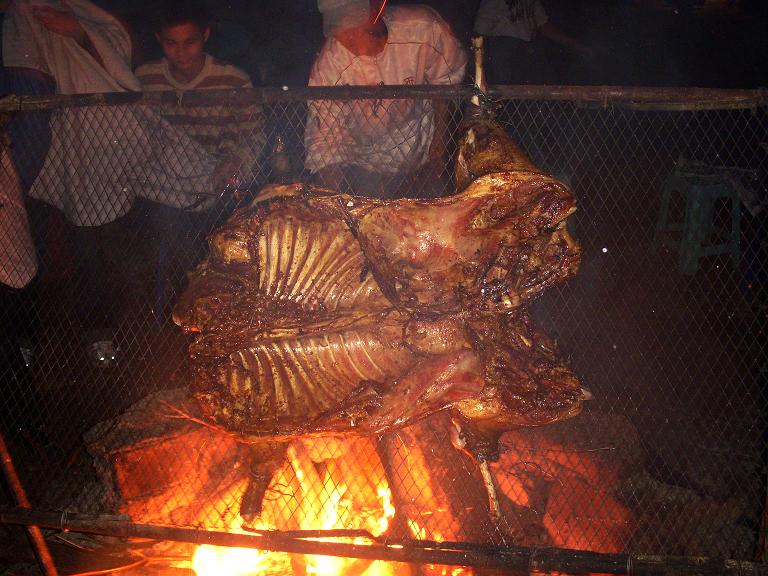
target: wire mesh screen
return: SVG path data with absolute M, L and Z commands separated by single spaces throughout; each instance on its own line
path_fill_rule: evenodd
M 532 307 L 534 317 L 554 339 L 592 396 L 579 417 L 545 426 L 510 430 L 501 437 L 499 458 L 485 471 L 456 447 L 455 427 L 442 411 L 392 433 L 371 437 L 282 439 L 277 448 L 210 424 L 191 395 L 189 354 L 203 353 L 173 322 L 172 312 L 187 284 L 187 274 L 210 253 L 206 239 L 269 183 L 311 181 L 322 160 L 308 158 L 305 147 L 317 125 L 365 118 L 347 134 L 374 139 L 379 148 L 350 147 L 363 158 L 334 182 L 345 193 L 432 199 L 453 193 L 453 165 L 462 131 L 462 102 L 455 97 L 432 101 L 391 100 L 314 100 L 287 97 L 252 105 L 104 104 L 18 112 L 7 118 L 13 141 L 3 145 L 3 187 L 25 197 L 27 217 L 2 241 L 14 251 L 2 294 L 2 429 L 34 508 L 91 513 L 120 513 L 139 523 L 226 530 L 354 530 L 374 537 L 577 549 L 597 552 L 759 558 L 765 500 L 766 312 L 765 219 L 768 125 L 764 108 L 666 111 L 583 105 L 573 101 L 497 100 L 494 115 L 537 165 L 572 188 L 579 207 L 568 226 L 584 247 L 581 269 L 574 279 L 545 293 Z M 446 148 L 410 161 L 402 150 L 416 146 L 417 133 L 391 133 L 381 122 L 393 113 L 388 107 L 445 111 Z M 254 573 L 353 573 L 348 560 L 320 569 L 317 557 L 260 553 L 251 559 Z M 356 573 L 397 573 L 398 568 L 355 564 Z M 498 514 L 489 513 L 488 472 L 496 488 Z M 33 240 L 36 259 L 24 258 L 25 233 Z M 424 566 L 423 573 L 447 573 L 444 568 Z M 217 126 L 214 133 L 181 127 Z

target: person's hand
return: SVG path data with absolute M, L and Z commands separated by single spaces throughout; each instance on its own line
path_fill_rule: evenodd
M 32 12 L 34 16 L 47 30 L 74 39 L 77 43 L 82 43 L 85 37 L 85 31 L 72 10 L 66 7 L 66 3 L 62 3 L 66 8 L 62 10 L 48 6 L 32 6 Z
M 212 192 L 215 196 L 219 196 L 229 193 L 237 200 L 239 200 L 238 196 L 243 180 L 240 170 L 240 161 L 229 158 L 220 162 L 214 170 L 210 178 Z

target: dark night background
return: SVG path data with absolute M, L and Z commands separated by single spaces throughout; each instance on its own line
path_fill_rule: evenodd
M 768 45 L 767 3 L 760 0 L 544 0 L 550 19 L 565 31 L 580 39 L 595 50 L 595 56 L 588 62 L 580 61 L 553 46 L 551 56 L 558 69 L 557 84 L 588 84 L 741 88 L 766 86 Z M 206 0 L 219 23 L 208 45 L 209 52 L 242 67 L 250 73 L 255 85 L 304 85 L 315 53 L 322 41 L 321 20 L 315 0 Z M 151 31 L 151 0 L 95 0 L 99 4 L 120 16 L 132 27 L 138 46 L 137 62 L 160 56 Z M 473 20 L 479 0 L 427 0 L 422 2 L 433 6 L 452 24 L 457 34 L 468 44 Z M 391 4 L 412 3 L 407 0 L 391 0 Z

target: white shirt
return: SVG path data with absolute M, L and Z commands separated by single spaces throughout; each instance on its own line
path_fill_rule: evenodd
M 525 41 L 531 41 L 534 37 L 537 29 L 548 22 L 548 17 L 540 0 L 482 0 L 476 18 L 474 29 L 476 33 L 486 36 L 504 36 L 516 38 Z
M 140 89 L 140 84 L 133 74 L 130 61 L 131 41 L 128 32 L 112 15 L 86 0 L 14 0 L 3 20 L 3 57 L 5 66 L 16 66 L 36 69 L 52 75 L 59 94 L 114 92 Z M 51 123 L 51 144 L 42 168 L 29 192 L 30 196 L 58 207 L 76 225 L 93 226 L 110 222 L 128 212 L 134 200 L 132 191 L 118 180 L 125 170 L 127 153 L 135 142 L 135 111 L 129 106 L 92 106 L 88 107 L 67 107 L 53 112 Z M 101 57 L 100 63 L 72 38 L 50 31 L 34 16 L 33 7 L 41 5 L 71 10 Z
M 113 221 L 127 213 L 133 205 L 137 194 L 168 205 L 185 208 L 198 204 L 198 194 L 210 194 L 210 178 L 217 162 L 202 146 L 171 126 L 152 109 L 134 105 L 68 107 L 53 112 L 51 123 L 51 144 L 43 165 L 29 192 L 30 196 L 57 207 L 77 226 L 99 226 Z M 14 0 L 3 21 L 4 65 L 36 68 L 53 76 L 59 93 L 69 94 L 138 90 L 142 87 L 130 68 L 130 35 L 113 16 L 86 0 Z M 40 4 L 72 9 L 103 60 L 98 62 L 72 39 L 49 31 L 33 16 L 32 7 Z
M 391 174 L 412 170 L 426 161 L 434 130 L 432 105 L 429 100 L 395 99 L 391 100 L 318 100 L 310 103 L 305 139 L 307 152 L 306 165 L 313 173 L 331 164 L 354 165 L 379 173 Z M 382 52 L 375 56 L 356 56 L 334 37 L 326 41 L 312 68 L 309 86 L 349 85 L 456 84 L 463 80 L 467 56 L 445 21 L 433 10 L 425 6 L 394 6 L 388 8 L 383 16 L 388 32 L 387 42 Z
M 3 65 L 36 69 L 52 76 L 56 84 L 57 94 L 74 94 L 112 92 L 141 89 L 131 67 L 131 42 L 130 35 L 115 17 L 87 0 L 13 0 L 3 20 Z M 96 62 L 92 56 L 72 38 L 50 31 L 33 15 L 33 7 L 46 6 L 61 10 L 71 10 L 98 52 L 102 62 Z

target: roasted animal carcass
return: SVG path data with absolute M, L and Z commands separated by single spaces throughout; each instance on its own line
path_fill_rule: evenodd
M 448 410 L 464 428 L 474 456 L 493 459 L 497 434 L 512 427 L 543 424 L 578 414 L 583 396 L 579 381 L 559 357 L 554 343 L 534 326 L 525 306 L 546 289 L 576 273 L 581 249 L 568 233 L 564 222 L 574 210 L 575 198 L 565 185 L 538 171 L 497 125 L 479 122 L 467 129 L 457 160 L 457 194 L 446 198 L 385 200 L 349 196 L 300 184 L 267 187 L 248 208 L 241 209 L 210 237 L 210 254 L 191 274 L 189 287 L 175 308 L 174 319 L 186 331 L 198 334 L 190 349 L 195 394 L 205 415 L 229 430 L 269 440 L 319 433 L 382 433 L 440 410 Z

